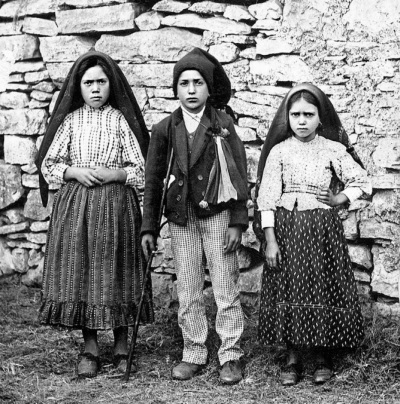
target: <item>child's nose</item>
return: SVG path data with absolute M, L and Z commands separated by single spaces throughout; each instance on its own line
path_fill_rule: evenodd
M 99 84 L 95 82 L 94 81 L 92 89 L 94 92 L 98 92 L 99 90 Z
M 188 88 L 189 93 L 194 93 L 195 91 L 195 87 L 194 83 L 189 83 Z

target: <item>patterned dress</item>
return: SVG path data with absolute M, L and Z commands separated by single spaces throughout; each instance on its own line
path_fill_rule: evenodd
M 282 262 L 277 270 L 265 266 L 263 275 L 259 327 L 259 338 L 266 344 L 289 344 L 300 347 L 351 348 L 357 346 L 363 335 L 363 321 L 357 295 L 357 291 L 342 224 L 336 210 L 317 200 L 316 196 L 319 189 L 330 186 L 334 172 L 345 185 L 343 192 L 351 202 L 361 196 L 363 192 L 367 194 L 371 193 L 371 186 L 365 171 L 352 158 L 341 143 L 328 140 L 317 135 L 311 142 L 302 142 L 292 137 L 274 147 L 267 159 L 258 198 L 258 205 L 262 215 L 262 227 L 275 227 L 275 233 L 282 257 Z
M 142 187 L 144 182 L 144 161 L 137 140 L 121 112 L 108 105 L 96 109 L 86 105 L 69 114 L 59 128 L 42 164 L 42 172 L 47 182 L 63 184 L 55 197 L 46 246 L 43 283 L 43 300 L 39 316 L 43 323 L 77 328 L 108 329 L 133 325 L 144 279 L 144 259 L 141 254 L 140 239 L 141 213 L 135 187 Z M 64 181 L 64 172 L 69 166 L 82 167 L 95 167 L 102 166 L 112 169 L 124 168 L 127 175 L 126 183 L 111 183 L 100 186 L 87 187 L 76 181 Z M 142 317 L 143 322 L 151 321 L 153 317 L 150 283 L 148 289 Z

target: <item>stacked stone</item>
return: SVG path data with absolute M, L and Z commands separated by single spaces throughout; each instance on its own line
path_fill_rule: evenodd
M 370 4 L 363 1 L 311 0 L 226 1 L 70 0 L 4 0 L 0 9 L 0 127 L 4 144 L 0 172 L 2 181 L 0 203 L 0 276 L 22 272 L 22 281 L 28 284 L 39 283 L 43 264 L 43 249 L 50 210 L 41 206 L 38 188 L 38 176 L 33 162 L 59 89 L 73 62 L 81 54 L 92 48 L 108 54 L 118 62 L 134 91 L 149 129 L 179 106 L 171 88 L 173 64 L 194 47 L 206 49 L 222 62 L 231 80 L 233 92 L 230 105 L 237 115 L 237 132 L 245 144 L 248 161 L 249 188 L 254 189 L 260 150 L 275 112 L 283 97 L 293 84 L 306 81 L 319 85 L 331 98 L 356 148 L 373 179 L 374 193 L 372 200 L 360 200 L 341 213 L 360 292 L 366 307 L 374 307 L 385 313 L 400 315 L 398 296 L 400 225 L 400 173 L 399 49 L 396 33 L 400 26 L 400 4 L 393 0 L 376 0 Z M 176 301 L 174 264 L 171 251 L 168 227 L 162 230 L 153 276 L 154 294 L 159 305 L 168 306 Z M 262 263 L 257 252 L 260 246 L 250 228 L 244 235 L 239 257 L 241 270 L 240 285 L 244 301 L 253 304 L 258 300 Z

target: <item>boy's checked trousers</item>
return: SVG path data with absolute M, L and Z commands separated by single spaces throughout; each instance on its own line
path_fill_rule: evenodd
M 203 292 L 205 275 L 202 263 L 203 249 L 206 256 L 217 307 L 216 330 L 221 340 L 221 344 L 218 355 L 221 366 L 227 361 L 239 359 L 243 354 L 239 343 L 244 327 L 244 320 L 237 283 L 239 271 L 236 252 L 224 253 L 223 247 L 231 213 L 227 210 L 207 218 L 197 218 L 190 203 L 188 207 L 188 222 L 186 227 L 170 223 L 171 238 L 175 264 L 177 271 L 177 290 L 179 302 L 178 322 L 183 334 L 184 346 L 182 361 L 198 364 L 205 364 L 207 360 L 207 349 L 205 345 L 208 331 Z

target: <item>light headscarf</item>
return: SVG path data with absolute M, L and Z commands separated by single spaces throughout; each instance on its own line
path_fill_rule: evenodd
M 256 191 L 255 195 L 257 198 L 266 161 L 273 147 L 292 136 L 288 114 L 288 110 L 291 98 L 296 94 L 300 92 L 309 92 L 317 99 L 319 116 L 321 124 L 317 131 L 318 135 L 326 138 L 330 140 L 340 142 L 345 146 L 347 151 L 358 164 L 364 168 L 362 162 L 351 144 L 348 136 L 333 105 L 325 93 L 316 86 L 309 83 L 303 83 L 291 89 L 284 98 L 272 122 L 262 149 L 258 166 L 257 176 Z M 260 214 L 255 206 L 253 228 L 257 236 L 263 241 L 264 237 L 261 225 Z

